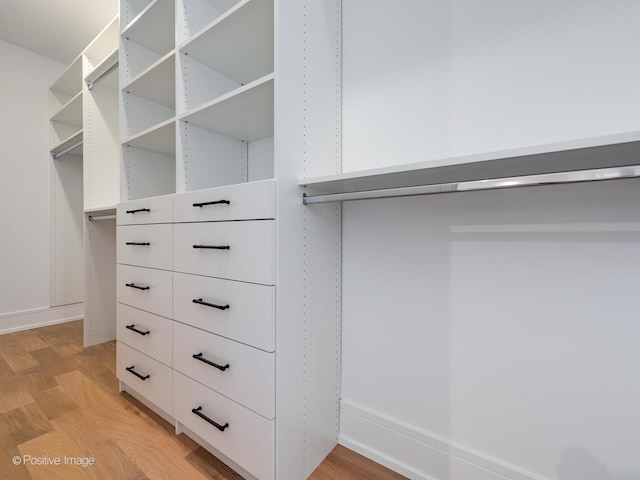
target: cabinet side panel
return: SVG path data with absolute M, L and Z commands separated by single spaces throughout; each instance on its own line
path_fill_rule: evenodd
M 276 339 L 277 396 L 276 415 L 276 479 L 306 479 L 336 444 L 339 426 L 338 407 L 340 384 L 340 338 L 341 206 L 325 205 L 313 210 L 302 205 L 302 188 L 297 186 L 297 177 L 336 173 L 341 171 L 340 100 L 340 2 L 282 0 L 276 3 L 275 174 L 277 182 L 277 316 Z

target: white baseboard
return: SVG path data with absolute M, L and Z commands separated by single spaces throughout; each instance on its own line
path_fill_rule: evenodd
M 55 307 L 34 309 L 30 310 L 0 314 L 0 334 L 3 334 L 46 326 L 82 319 L 84 314 L 84 310 L 83 303 Z
M 346 400 L 341 400 L 339 443 L 411 479 L 419 480 L 546 480 L 541 477 L 440 437 Z

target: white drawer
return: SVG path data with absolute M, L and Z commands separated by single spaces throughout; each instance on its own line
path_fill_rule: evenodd
M 174 321 L 173 342 L 173 368 L 226 396 L 267 418 L 272 419 L 275 414 L 275 355 L 195 328 Z
M 117 205 L 117 225 L 145 224 L 154 223 L 171 223 L 173 219 L 173 208 L 172 201 L 173 195 L 162 196 L 129 201 Z
M 274 476 L 274 450 L 275 436 L 273 420 L 268 420 L 174 370 L 174 416 L 176 420 L 256 477 L 262 480 L 272 480 Z M 222 426 L 229 425 L 222 431 L 192 411 L 194 410 Z
M 117 303 L 117 340 L 169 366 L 172 364 L 172 337 L 173 333 L 172 320 L 159 316 L 123 304 Z
M 257 221 L 218 222 L 174 224 L 174 271 L 190 273 L 270 285 L 274 285 L 275 271 L 275 226 L 272 220 Z
M 275 351 L 275 287 L 187 274 L 173 273 L 173 318 L 178 321 L 239 341 L 270 352 Z M 208 304 L 194 303 L 199 300 Z M 210 305 L 217 305 L 220 309 Z
M 121 342 L 117 342 L 117 377 L 129 387 L 136 391 L 170 415 L 172 415 L 173 398 L 172 393 L 172 369 L 165 365 L 129 347 Z
M 172 318 L 172 273 L 168 271 L 125 265 L 117 265 L 117 301 L 149 312 L 169 318 Z
M 117 226 L 117 262 L 123 264 L 142 266 L 154 268 L 171 270 L 173 253 L 173 226 L 169 224 L 155 224 L 151 225 Z
M 275 219 L 275 180 L 269 180 L 259 181 L 220 187 L 180 194 L 174 196 L 174 222 L 180 222 L 264 219 Z

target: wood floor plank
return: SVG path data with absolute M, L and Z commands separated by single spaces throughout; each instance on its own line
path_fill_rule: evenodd
M 43 348 L 47 348 L 48 344 L 30 330 L 19 332 L 14 334 L 16 342 L 29 352 Z
M 28 391 L 24 389 L 19 389 L 14 391 L 8 391 L 4 392 L 0 397 L 0 414 L 5 413 L 11 410 L 28 405 L 36 402 Z
M 63 343 L 59 343 L 51 346 L 52 349 L 58 354 L 63 357 L 71 356 L 82 352 L 83 350 L 82 346 L 75 343 L 71 343 L 65 342 Z
M 65 464 L 65 457 L 70 457 L 74 455 L 74 446 L 67 441 L 56 432 L 52 431 L 32 439 L 19 445 L 18 450 L 22 456 L 30 456 L 33 458 L 50 459 L 51 460 L 57 459 L 61 462 L 58 464 L 33 464 L 29 461 L 25 462 L 27 468 L 33 480 L 49 480 L 54 479 L 77 480 L 83 480 L 87 478 L 87 467 Z
M 374 479 L 381 480 L 407 480 L 405 477 L 382 466 L 371 461 L 365 457 L 354 452 L 338 444 L 329 455 L 325 461 L 314 471 L 309 480 L 331 480 L 335 479 L 368 480 Z
M 71 358 L 67 357 L 63 357 L 58 354 L 51 348 L 46 348 L 30 352 L 32 356 L 41 366 L 39 371 L 49 376 L 54 377 L 63 373 L 66 373 L 77 369 L 77 363 Z
M 89 472 L 92 478 L 96 480 L 110 479 L 143 480 L 149 479 L 126 455 L 126 454 L 111 441 L 96 443 L 91 451 L 96 463 Z
M 39 364 L 31 354 L 23 347 L 16 342 L 13 342 L 0 350 L 0 354 L 13 371 L 17 373 L 40 366 Z
M 202 447 L 200 446 L 186 457 L 186 460 L 198 469 L 204 476 L 204 478 L 211 480 L 241 480 L 244 478 L 215 457 Z
M 3 420 L 11 439 L 16 446 L 52 431 L 53 427 L 37 404 L 33 403 L 9 411 L 3 414 Z
M 70 399 L 61 386 L 57 385 L 55 387 L 38 392 L 32 397 L 49 420 L 55 419 L 68 412 L 77 410 L 79 408 L 77 404 Z

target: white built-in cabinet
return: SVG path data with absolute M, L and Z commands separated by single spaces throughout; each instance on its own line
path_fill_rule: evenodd
M 50 150 L 51 154 L 50 179 L 50 256 L 51 260 L 50 303 L 54 306 L 84 303 L 84 344 L 91 345 L 113 339 L 115 334 L 115 221 L 107 219 L 115 215 L 115 206 L 119 198 L 119 182 L 120 154 L 118 134 L 118 18 L 108 24 L 72 63 L 50 89 Z
M 308 20 L 308 32 L 302 19 L 308 2 L 263 0 L 121 0 L 120 78 L 121 202 L 117 208 L 118 377 L 122 387 L 175 424 L 177 433 L 189 435 L 244 476 L 266 480 L 306 479 L 336 444 L 338 435 L 338 405 L 340 386 L 340 214 L 336 205 L 305 211 L 297 181 L 304 162 L 339 162 L 339 89 L 335 67 L 339 57 L 339 4 Z M 310 66 L 301 49 L 304 43 L 327 51 L 319 66 L 332 65 L 331 82 L 310 94 L 305 87 L 303 68 Z M 304 103 L 322 110 L 307 138 L 303 132 L 310 127 Z M 325 31 L 326 12 L 333 27 Z M 311 142 L 318 147 L 309 159 Z

